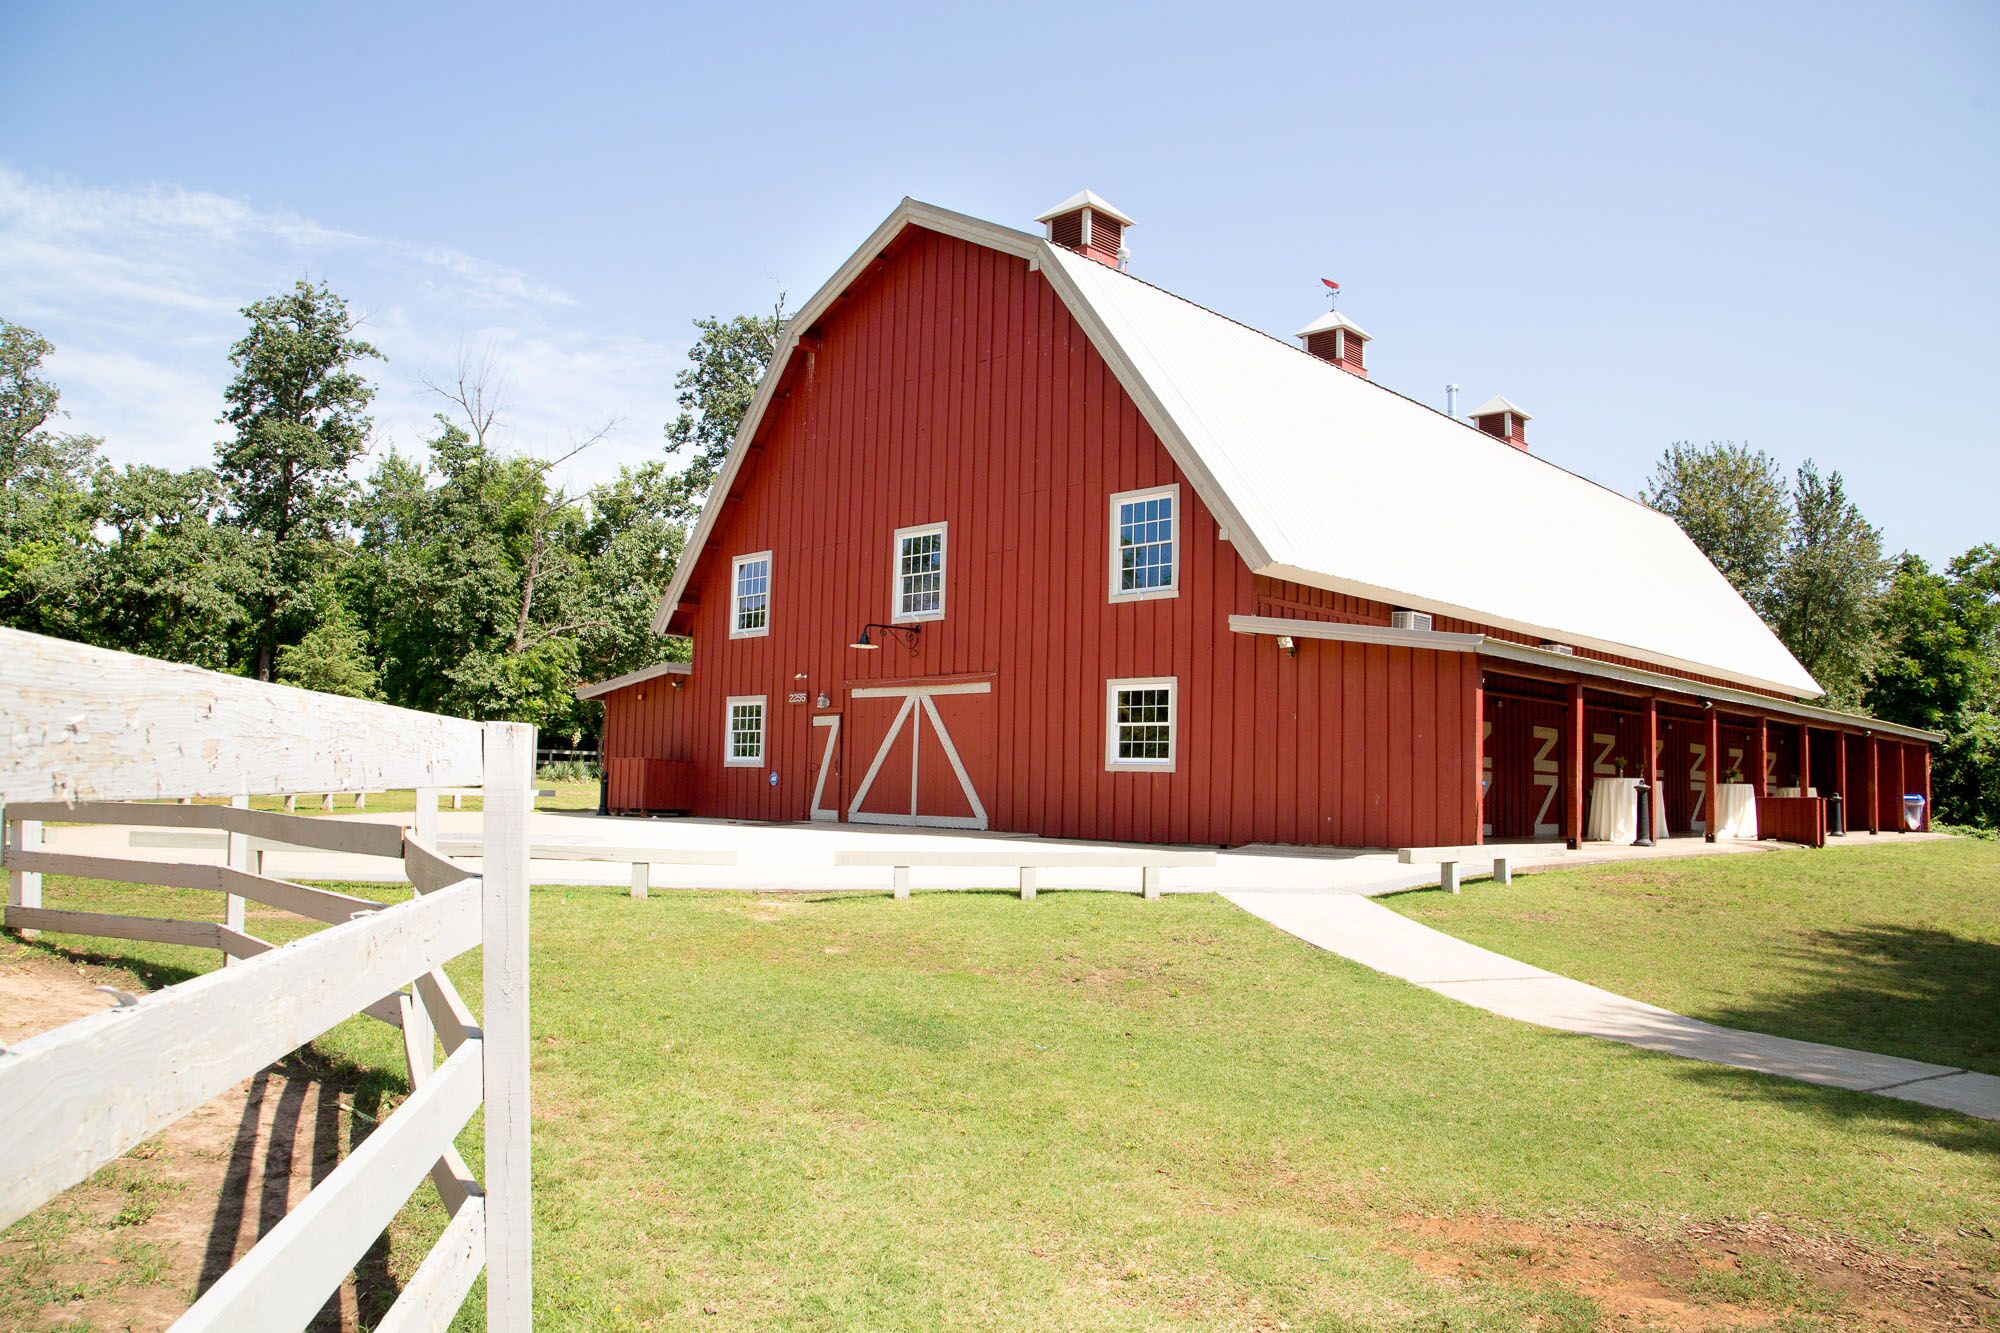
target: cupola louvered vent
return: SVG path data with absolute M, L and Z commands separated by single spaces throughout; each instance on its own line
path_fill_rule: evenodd
M 1047 238 L 1052 244 L 1072 250 L 1111 267 L 1121 267 L 1125 230 L 1133 225 L 1133 220 L 1088 189 L 1060 203 L 1037 218 L 1047 226 Z

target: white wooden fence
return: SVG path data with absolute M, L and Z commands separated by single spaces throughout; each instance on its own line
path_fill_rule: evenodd
M 250 681 L 0 628 L 0 820 L 6 828 L 7 927 L 218 947 L 232 964 L 0 1050 L 0 1226 L 7 1225 L 273 1061 L 359 1012 L 400 1028 L 413 1094 L 187 1310 L 177 1330 L 303 1328 L 428 1176 L 452 1219 L 377 1329 L 445 1328 L 484 1266 L 489 1330 L 531 1328 L 527 841 L 535 746 L 533 727 L 469 722 Z M 482 876 L 474 876 L 436 851 L 435 795 L 410 829 L 248 810 L 250 793 L 483 786 Z M 390 906 L 268 876 L 249 868 L 249 839 L 400 859 L 415 895 Z M 43 821 L 219 830 L 229 835 L 228 864 L 212 866 L 50 852 L 41 843 Z M 43 873 L 225 892 L 223 922 L 47 909 L 40 901 Z M 276 947 L 244 930 L 243 899 L 330 923 L 306 938 Z M 475 1020 L 442 970 L 448 960 L 480 946 L 485 1015 Z M 484 1103 L 486 1180 L 475 1180 L 453 1141 Z M 230 797 L 230 807 L 142 803 L 183 797 Z M 433 1033 L 447 1057 L 436 1066 Z

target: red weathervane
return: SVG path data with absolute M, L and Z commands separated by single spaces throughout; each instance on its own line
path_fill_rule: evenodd
M 1331 279 L 1322 278 L 1322 283 L 1329 293 L 1330 308 L 1336 307 L 1341 284 Z

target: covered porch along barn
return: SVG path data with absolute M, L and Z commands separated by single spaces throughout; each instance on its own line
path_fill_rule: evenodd
M 1480 810 L 1477 841 L 1587 843 L 1702 838 L 1776 839 L 1816 847 L 1841 834 L 1930 830 L 1930 734 L 1820 707 L 1592 661 L 1576 662 L 1570 669 L 1522 658 L 1561 656 L 1544 650 L 1482 645 L 1475 687 L 1479 753 L 1464 777 Z M 1641 819 L 1639 788 L 1643 778 L 1650 792 L 1651 819 Z

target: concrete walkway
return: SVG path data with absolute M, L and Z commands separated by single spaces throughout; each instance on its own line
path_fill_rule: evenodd
M 1242 909 L 1315 946 L 1461 1002 L 1520 1021 L 1814 1084 L 1870 1092 L 1991 1120 L 2000 1119 L 2000 1076 L 1734 1029 L 1698 1021 L 1524 964 L 1426 927 L 1358 895 L 1278 893 L 1250 891 L 1222 895 Z

